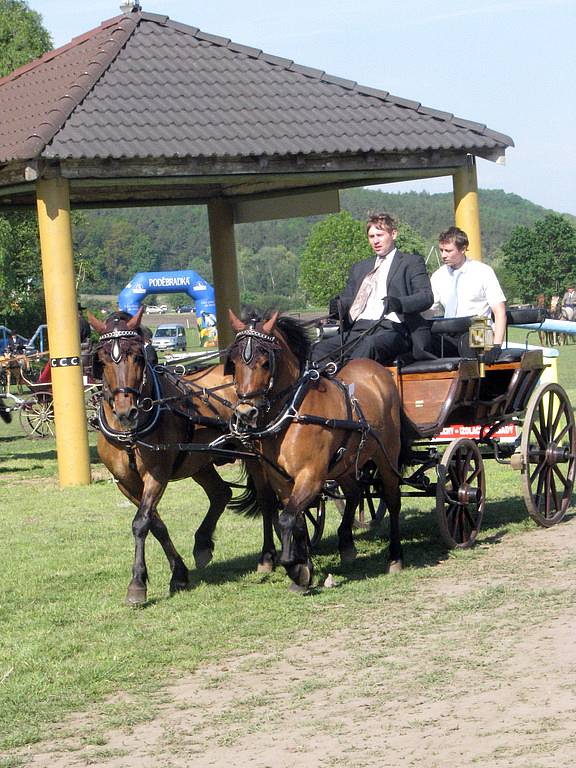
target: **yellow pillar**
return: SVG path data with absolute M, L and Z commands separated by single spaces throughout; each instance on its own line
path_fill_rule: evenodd
M 469 240 L 469 247 L 467 253 L 470 259 L 482 260 L 479 207 L 478 200 L 478 189 L 475 159 L 472 155 L 468 155 L 466 165 L 456 171 L 453 177 L 453 184 L 455 225 L 467 233 Z
M 232 309 L 238 316 L 240 309 L 240 299 L 235 239 L 233 206 L 228 200 L 217 198 L 208 202 L 208 213 L 214 286 L 219 344 L 221 349 L 230 345 L 234 339 L 234 334 L 228 319 L 228 308 Z
M 80 356 L 80 343 L 71 231 L 69 189 L 68 181 L 60 178 L 39 181 L 37 185 L 37 206 L 50 354 L 52 365 L 52 384 L 54 405 L 59 478 L 61 487 L 90 484 L 90 467 L 88 437 Z

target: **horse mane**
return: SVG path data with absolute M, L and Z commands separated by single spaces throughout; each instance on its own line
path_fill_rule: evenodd
M 309 358 L 312 339 L 309 329 L 301 322 L 290 316 L 282 316 L 278 318 L 277 326 L 286 338 L 287 345 L 297 358 L 301 366 L 305 364 Z

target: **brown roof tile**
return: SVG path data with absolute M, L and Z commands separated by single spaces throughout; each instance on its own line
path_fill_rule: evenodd
M 145 13 L 119 16 L 0 80 L 0 162 L 39 157 L 76 160 L 95 158 L 196 158 L 374 153 L 422 153 L 437 150 L 453 150 L 481 154 L 512 145 L 512 139 L 476 123 L 342 79 L 171 21 L 163 16 Z

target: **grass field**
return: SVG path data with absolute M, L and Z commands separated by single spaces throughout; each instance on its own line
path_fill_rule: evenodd
M 402 534 L 406 568 L 396 579 L 382 575 L 386 545 L 376 531 L 357 534 L 359 557 L 354 565 L 342 568 L 336 555 L 337 511 L 329 509 L 326 535 L 315 558 L 318 584 L 332 572 L 338 589 L 316 589 L 304 597 L 288 593 L 288 580 L 282 568 L 269 577 L 254 573 L 261 540 L 260 523 L 225 513 L 218 527 L 214 560 L 203 572 L 193 571 L 191 591 L 168 598 L 169 571 L 160 548 L 150 537 L 147 552 L 150 581 L 148 606 L 129 610 L 123 602 L 130 575 L 133 546 L 130 524 L 134 510 L 106 476 L 91 446 L 96 480 L 90 487 L 58 489 L 54 440 L 28 440 L 21 435 L 17 424 L 0 431 L 0 504 L 4 514 L 0 540 L 2 583 L 0 594 L 0 751 L 39 740 L 69 713 L 97 702 L 102 707 L 104 722 L 111 725 L 144 720 L 153 712 L 147 694 L 169 679 L 230 654 L 285 647 L 355 623 L 359 605 L 387 608 L 417 624 L 422 605 L 418 587 L 433 575 L 434 567 L 448 558 L 463 572 L 482 556 L 482 549 L 447 553 L 437 532 L 431 499 L 404 501 Z M 487 480 L 488 506 L 479 542 L 493 541 L 535 527 L 525 512 L 519 475 L 490 461 Z M 178 548 L 191 568 L 193 534 L 208 505 L 202 492 L 191 480 L 171 484 L 159 508 Z M 576 345 L 563 348 L 559 364 L 560 380 L 576 403 Z M 115 694 L 126 691 L 135 693 L 139 706 L 124 704 Z M 12 758 L 0 759 L 0 767 L 16 765 Z M 235 469 L 226 469 L 224 475 L 235 480 Z

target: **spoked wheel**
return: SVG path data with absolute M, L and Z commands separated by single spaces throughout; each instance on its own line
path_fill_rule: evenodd
M 485 504 L 485 476 L 482 457 L 476 442 L 466 438 L 460 438 L 451 442 L 446 450 L 438 467 L 438 479 L 436 489 L 436 509 L 439 526 L 442 537 L 449 548 L 468 548 L 474 545 L 481 526 Z
M 305 515 L 309 538 L 310 548 L 315 549 L 321 541 L 324 532 L 326 515 L 326 497 L 322 494 L 314 505 L 310 507 L 306 510 Z
M 45 395 L 40 398 L 33 396 L 23 402 L 20 408 L 20 423 L 23 430 L 28 436 L 40 438 L 51 437 L 55 436 L 53 399 Z
M 561 520 L 570 504 L 576 469 L 576 434 L 574 414 L 565 390 L 555 382 L 544 385 L 534 393 L 528 405 L 520 445 L 522 460 L 523 493 L 526 506 L 531 517 L 541 526 L 550 527 Z
M 99 388 L 92 388 L 85 391 L 85 406 L 88 428 L 91 431 L 96 431 L 97 417 L 101 396 L 101 389 Z
M 375 528 L 381 524 L 385 516 L 387 509 L 385 502 L 381 499 L 381 484 L 376 466 L 370 463 L 363 468 L 361 477 L 363 492 L 354 524 L 356 528 Z
M 372 495 L 371 489 L 367 488 L 363 496 L 359 506 L 357 516 L 355 520 L 355 527 L 364 529 L 369 528 L 374 528 L 382 522 L 385 516 L 387 509 L 385 502 L 377 496 Z

